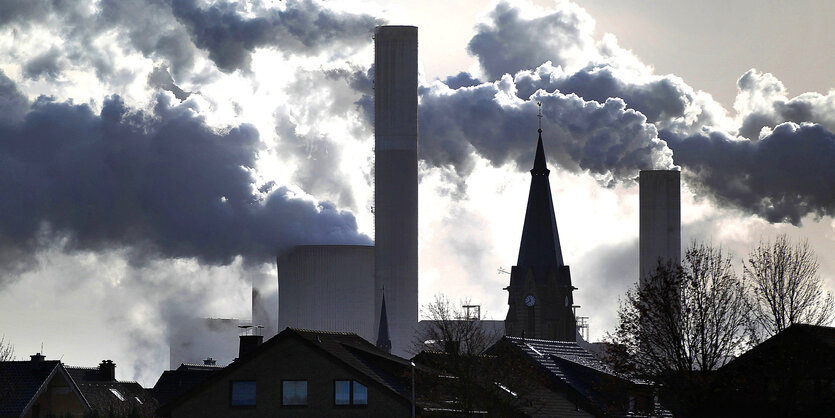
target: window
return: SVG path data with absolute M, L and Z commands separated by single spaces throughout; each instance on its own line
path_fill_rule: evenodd
M 366 386 L 356 381 L 348 380 L 336 380 L 334 387 L 334 401 L 335 405 L 368 405 L 368 391 Z
M 287 406 L 303 406 L 307 405 L 307 380 L 284 380 L 282 383 L 282 405 Z
M 109 391 L 117 398 L 121 401 L 124 401 L 124 397 L 117 389 L 113 388 L 109 388 Z
M 254 407 L 256 404 L 256 381 L 232 381 L 231 386 L 230 405 L 233 406 Z

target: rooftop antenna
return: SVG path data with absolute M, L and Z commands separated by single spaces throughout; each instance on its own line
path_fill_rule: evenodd
M 538 116 L 537 114 L 538 120 L 538 133 L 542 134 L 541 124 L 543 115 L 542 114 L 542 102 L 537 102 L 537 106 L 539 107 L 538 112 Z

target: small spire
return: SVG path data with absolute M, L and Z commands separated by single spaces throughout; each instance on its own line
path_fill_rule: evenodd
M 384 288 L 383 289 L 382 302 L 381 306 L 380 321 L 378 331 L 378 335 L 376 343 L 376 347 L 390 354 L 392 344 L 389 336 L 389 332 L 387 318 L 385 299 Z
M 533 168 L 531 171 L 532 175 L 536 175 L 541 174 L 547 175 L 549 171 L 547 167 L 545 155 L 541 133 L 541 129 L 539 129 L 539 135 L 535 155 Z
M 541 130 L 542 125 L 542 123 L 541 125 L 543 115 L 542 114 L 542 102 L 537 102 L 538 108 L 538 116 L 537 114 L 538 120 L 538 133 L 540 134 L 540 138 L 541 138 L 542 128 Z

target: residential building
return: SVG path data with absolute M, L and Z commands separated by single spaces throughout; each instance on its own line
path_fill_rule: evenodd
M 274 416 L 369 416 L 406 417 L 411 415 L 411 375 L 413 368 L 408 360 L 388 354 L 353 333 L 316 331 L 287 328 L 274 337 L 243 354 L 234 362 L 158 410 L 158 415 L 174 417 L 196 417 L 215 416 L 238 417 Z M 422 411 L 423 405 L 417 404 L 417 410 Z
M 45 360 L 44 356 L 37 352 L 29 361 L 10 361 L 0 362 L 0 417 L 31 418 L 44 417 L 50 414 L 61 416 L 81 417 L 92 409 L 78 387 L 60 361 L 54 360 Z
M 518 375 L 508 374 L 513 380 L 503 382 L 508 392 L 525 401 L 520 403 L 522 410 L 527 417 L 631 417 L 672 416 L 657 401 L 654 389 L 649 383 L 626 378 L 617 374 L 576 342 L 504 337 L 486 352 L 490 355 L 496 356 L 519 371 L 523 378 Z

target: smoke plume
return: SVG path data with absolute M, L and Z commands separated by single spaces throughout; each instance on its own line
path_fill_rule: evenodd
M 252 174 L 260 144 L 257 131 L 249 125 L 232 126 L 220 131 L 211 128 L 189 107 L 191 103 L 172 104 L 168 95 L 159 95 L 152 113 L 127 108 L 118 95 L 106 99 L 98 115 L 88 106 L 39 98 L 21 115 L 24 99 L 6 76 L 0 76 L 0 104 L 23 118 L 0 122 L 0 189 L 16 199 L 4 199 L 0 205 L 0 231 L 3 247 L 21 248 L 34 253 L 45 244 L 43 234 L 64 238 L 67 250 L 129 249 L 132 262 L 140 264 L 150 258 L 194 258 L 205 264 L 226 265 L 239 255 L 251 262 L 265 262 L 286 246 L 308 243 L 368 243 L 370 239 L 358 233 L 355 218 L 328 202 L 315 203 L 297 197 L 291 189 L 270 185 L 259 186 Z

